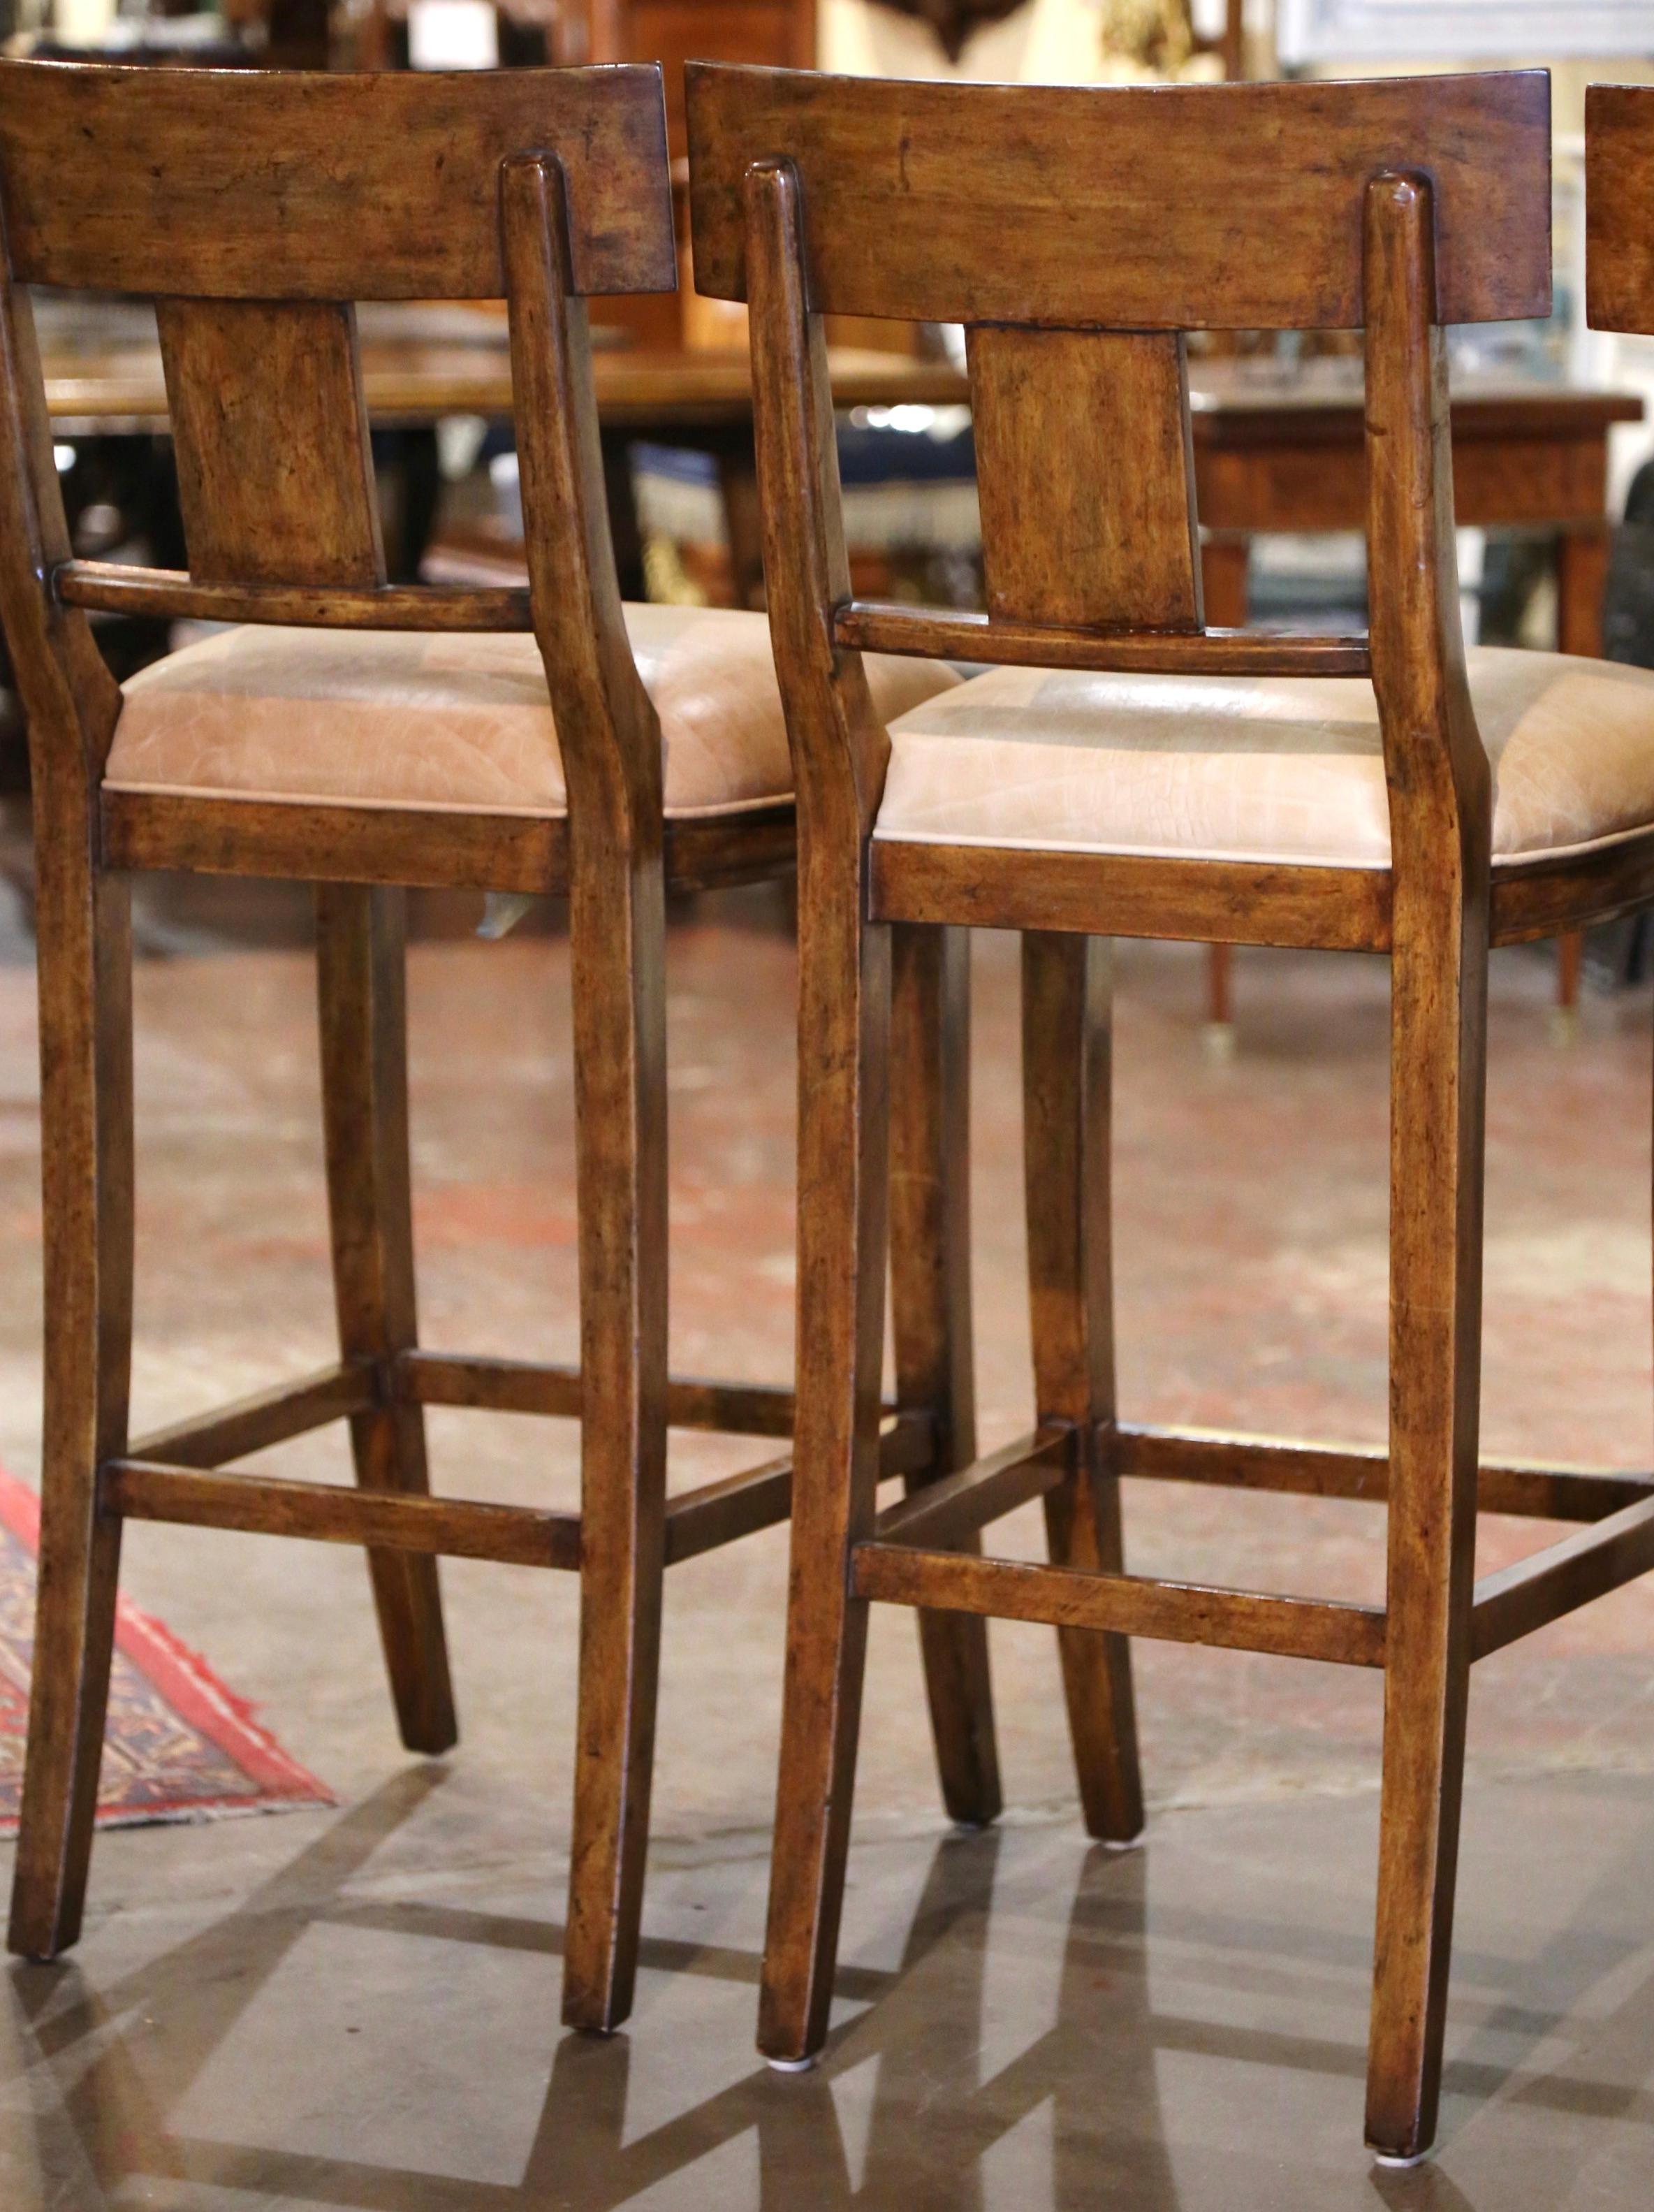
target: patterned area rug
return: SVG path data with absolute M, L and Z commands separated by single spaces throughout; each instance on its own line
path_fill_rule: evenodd
M 329 1791 L 288 1756 L 205 1664 L 158 1622 L 122 1600 L 119 1603 L 108 1720 L 101 1771 L 98 1820 L 100 1827 L 196 1820 L 336 1802 Z M 33 1639 L 39 1502 L 28 1487 L 0 1472 L 0 1838 L 16 1831 L 22 1775 Z

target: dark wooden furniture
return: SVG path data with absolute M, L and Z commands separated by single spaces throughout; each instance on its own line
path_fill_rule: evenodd
M 1442 325 L 1548 311 L 1548 84 L 1541 73 L 1387 82 L 1111 91 L 895 85 L 706 68 L 690 72 L 696 280 L 750 307 L 771 620 L 795 750 L 800 824 L 800 1346 L 788 1667 L 760 2045 L 778 2063 L 807 2063 L 825 2036 L 848 1834 L 867 1609 L 873 1598 L 1056 1625 L 1088 1829 L 1124 1843 L 1142 1824 L 1127 1638 L 1141 1634 L 1382 1668 L 1385 1686 L 1382 1833 L 1366 2131 L 1379 2155 L 1410 2162 L 1436 2129 L 1469 1662 L 1654 1565 L 1654 1478 L 1477 1464 L 1487 951 L 1654 901 L 1654 829 L 1518 861 L 1492 862 L 1492 780 L 1468 690 L 1458 619 Z M 1109 1301 L 1107 935 L 1369 949 L 1393 964 L 1390 1435 L 1387 1450 L 1355 1451 L 1131 1429 L 1118 1421 Z M 875 839 L 891 741 L 869 704 L 860 654 L 873 645 L 1053 670 L 1370 676 L 1376 690 L 1389 805 L 1390 866 L 1346 867 Z M 1038 1428 L 908 1504 L 876 1508 L 876 1409 L 888 1204 L 889 983 L 924 939 L 948 948 L 972 924 L 1024 932 L 1026 1162 Z M 1283 637 L 1207 628 L 1202 607 L 1181 332 L 1203 326 L 1365 328 L 1371 637 Z M 969 327 L 988 578 L 985 617 L 853 603 L 848 587 L 821 321 L 834 310 L 960 319 Z M 1119 1478 L 1126 1474 L 1387 1501 L 1388 1596 L 1379 1607 L 1176 1583 L 1122 1571 Z M 1472 1559 L 1477 1507 L 1598 1523 L 1477 1584 Z M 1033 1497 L 1045 1500 L 1051 1564 L 978 1557 L 982 1526 Z
M 0 292 L 0 611 L 29 720 L 36 821 L 43 1101 L 46 1347 L 42 1538 L 34 1685 L 9 1942 L 41 1958 L 76 1940 L 87 1879 L 124 1520 L 136 1516 L 365 1545 L 403 1741 L 439 1754 L 457 1735 L 435 1564 L 445 1553 L 578 1571 L 582 1595 L 579 1712 L 563 2014 L 576 2027 L 612 2029 L 628 2011 L 635 1965 L 651 1765 L 663 1567 L 786 1516 L 791 1454 L 668 1502 L 664 1485 L 669 1425 L 786 1439 L 794 1401 L 786 1389 L 668 1378 L 663 908 L 665 891 L 790 871 L 792 806 L 664 822 L 661 732 L 624 628 L 606 515 L 585 301 L 591 294 L 671 289 L 676 273 L 657 69 L 432 77 L 168 73 L 0 64 L 0 179 L 7 278 Z M 321 1048 L 340 1361 L 319 1375 L 137 1441 L 127 1437 L 132 1262 L 130 872 L 148 867 L 275 875 L 317 882 Z M 581 1358 L 578 1370 L 430 1352 L 417 1344 L 409 1204 L 401 890 L 408 884 L 568 892 L 575 978 Z M 124 708 L 92 639 L 87 612 L 136 599 L 155 613 L 337 630 L 533 632 L 554 713 L 567 809 L 280 801 L 107 787 L 103 772 Z M 530 577 L 526 591 L 397 587 L 385 580 L 351 302 L 360 297 L 507 300 Z M 190 572 L 121 572 L 70 557 L 27 284 L 157 295 Z M 421 1413 L 427 1403 L 580 1418 L 582 1508 L 577 1515 L 430 1496 Z M 888 1470 L 918 1480 L 972 1450 L 958 1282 L 935 1244 L 914 1255 L 906 1322 L 929 1363 L 885 1429 Z M 942 1618 L 925 1632 L 948 1801 L 979 1814 L 993 1803 L 982 1626 Z M 939 1147 L 957 1042 L 929 970 L 906 1009 L 915 1027 L 915 1180 L 929 1189 L 937 1237 L 953 1197 L 954 1159 Z M 336 1419 L 349 1422 L 356 1489 L 227 1471 L 245 1455 Z

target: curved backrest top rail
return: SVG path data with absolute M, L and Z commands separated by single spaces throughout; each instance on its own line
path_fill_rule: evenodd
M 1654 334 L 1654 86 L 1593 85 L 1586 90 L 1586 313 L 1590 326 L 1610 331 Z
M 807 278 L 814 310 L 916 319 L 1160 331 L 1245 327 L 1354 328 L 1362 324 L 1363 199 L 1372 176 L 1394 170 L 1429 178 L 1435 211 L 1438 321 L 1479 322 L 1548 315 L 1551 305 L 1549 76 L 1537 70 L 1360 82 L 1109 88 L 894 82 L 691 62 L 687 68 L 696 289 L 714 297 L 746 297 L 743 177 L 753 162 L 785 158 L 797 169 L 805 214 Z
M 573 289 L 581 295 L 672 291 L 676 277 L 661 72 L 657 64 L 487 72 L 336 75 L 0 61 L 0 195 L 11 275 L 23 283 L 199 299 L 328 301 L 504 297 L 499 172 L 514 152 L 554 154 L 565 173 Z

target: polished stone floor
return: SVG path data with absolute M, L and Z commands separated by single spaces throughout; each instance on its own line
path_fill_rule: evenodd
M 1336 2212 L 1359 2205 L 1526 2212 L 1646 2206 L 1654 2166 L 1654 1592 L 1630 1589 L 1479 1669 L 1441 2156 L 1415 2174 L 1375 2173 L 1359 2142 L 1376 1819 L 1377 1681 L 1348 1670 L 1152 1644 L 1137 1650 L 1151 1828 L 1140 1852 L 1090 1851 L 1076 1821 L 1051 1639 L 1015 1625 L 993 1631 L 1009 1814 L 996 1836 L 950 1836 L 936 1807 L 908 1620 L 876 1614 L 837 2026 L 827 2063 L 800 2081 L 769 2075 L 751 2052 L 778 1692 L 785 1534 L 686 1565 L 672 1579 L 645 1968 L 631 2031 L 603 2045 L 560 2037 L 556 1998 L 573 1711 L 574 1589 L 566 1579 L 459 1562 L 445 1568 L 464 1741 L 438 1766 L 408 1760 L 391 1730 L 359 1559 L 342 1549 L 141 1527 L 129 1537 L 127 1587 L 214 1663 L 340 1796 L 340 1810 L 100 1838 L 86 1937 L 71 1962 L 8 1971 L 0 1987 L 0 2206 L 6 2212 L 273 2206 L 385 2212 L 743 2212 L 865 2205 L 906 2212 Z M 1367 1439 L 1383 1432 L 1386 973 L 1360 958 L 1241 957 L 1241 1053 L 1224 1067 L 1199 1051 L 1197 961 L 1181 948 L 1122 952 L 1117 1157 L 1122 1405 L 1129 1416 Z M 310 973 L 301 950 L 239 942 L 225 915 L 162 900 L 150 908 L 138 982 L 139 1279 L 136 1419 L 154 1422 L 320 1363 L 330 1352 Z M 1650 1449 L 1649 1013 L 1643 999 L 1591 1001 L 1572 1051 L 1550 1042 L 1542 961 L 1509 954 L 1495 963 L 1484 1436 L 1491 1451 L 1646 1465 Z M 567 1357 L 574 1343 L 566 949 L 547 936 L 421 944 L 412 959 L 418 1221 L 425 1338 L 446 1347 Z M 706 908 L 675 932 L 671 954 L 674 1358 L 682 1370 L 785 1376 L 791 1351 L 791 951 L 767 905 Z M 1371 1508 L 1128 1486 L 1130 1565 L 1330 1595 L 1378 1591 L 1383 1535 Z M 984 1443 L 1026 1426 L 1028 1407 L 1018 1200 L 1015 945 L 985 937 L 977 946 L 977 1278 Z M 0 972 L 0 1460 L 28 1476 L 39 1462 L 33 978 L 19 957 Z M 463 1495 L 573 1501 L 573 1427 L 447 1413 L 431 1419 L 438 1486 Z M 269 1455 L 273 1469 L 342 1475 L 342 1442 L 330 1432 Z M 675 1482 L 738 1465 L 750 1447 L 675 1438 Z M 1483 1564 L 1506 1559 L 1559 1532 L 1488 1521 Z M 1033 1549 L 1035 1520 L 1005 1523 L 1004 1549 Z M 279 901 L 257 933 L 291 935 Z

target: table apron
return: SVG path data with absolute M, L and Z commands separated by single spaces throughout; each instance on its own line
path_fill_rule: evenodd
M 1247 452 L 1196 449 L 1197 510 L 1203 527 L 1218 532 L 1360 530 L 1365 521 L 1366 471 L 1364 450 L 1357 444 L 1348 447 L 1275 445 Z M 1460 525 L 1517 526 L 1603 526 L 1607 491 L 1607 452 L 1602 434 L 1563 439 L 1552 435 L 1456 438 L 1454 451 L 1455 508 Z

